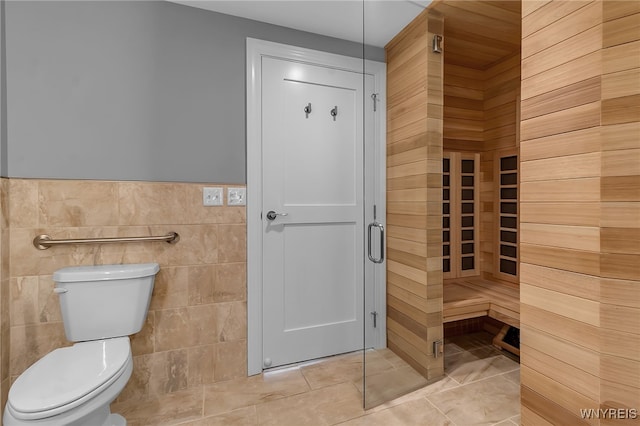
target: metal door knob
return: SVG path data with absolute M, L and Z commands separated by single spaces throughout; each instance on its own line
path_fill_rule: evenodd
M 288 216 L 288 213 L 278 213 L 272 210 L 266 214 L 267 219 L 271 221 L 275 220 L 277 217 L 278 216 Z

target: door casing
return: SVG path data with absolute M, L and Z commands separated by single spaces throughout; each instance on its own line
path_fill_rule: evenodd
M 386 225 L 386 71 L 386 64 L 379 62 L 350 57 L 256 39 L 246 38 L 246 59 L 247 179 L 247 364 L 248 375 L 260 374 L 263 368 L 262 349 L 262 207 L 262 158 L 261 119 L 262 115 L 261 58 L 265 56 L 355 72 L 364 72 L 374 77 L 377 106 L 374 116 L 375 126 L 374 144 L 375 154 L 374 200 L 372 204 L 376 204 L 377 222 Z M 376 349 L 386 347 L 386 262 L 375 266 L 374 299 L 374 308 L 377 313 L 377 327 L 374 331 L 373 345 Z

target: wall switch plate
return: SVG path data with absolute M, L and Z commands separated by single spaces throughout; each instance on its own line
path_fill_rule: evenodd
M 234 188 L 229 186 L 227 194 L 227 204 L 230 206 L 234 205 L 235 206 L 242 206 L 246 205 L 246 188 L 242 188 L 238 187 Z
M 223 206 L 223 188 L 219 187 L 203 187 L 203 206 Z

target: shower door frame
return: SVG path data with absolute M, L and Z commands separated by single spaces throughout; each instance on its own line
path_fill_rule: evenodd
M 364 62 L 365 73 L 373 76 L 374 80 L 377 105 L 374 117 L 375 135 L 374 133 L 375 166 L 373 171 L 374 199 L 371 204 L 376 206 L 378 222 L 386 224 L 386 63 L 340 55 L 251 38 L 246 39 L 246 86 L 247 176 L 247 210 L 247 371 L 249 376 L 259 374 L 263 372 L 262 287 L 262 162 L 261 119 L 262 115 L 261 76 L 261 60 L 263 56 L 362 73 Z M 379 265 L 374 275 L 374 308 L 377 315 L 377 325 L 372 334 L 372 346 L 377 349 L 386 347 L 386 262 Z M 364 255 L 365 262 L 370 262 Z

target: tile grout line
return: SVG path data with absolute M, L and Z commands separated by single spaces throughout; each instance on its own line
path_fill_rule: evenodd
M 457 426 L 457 424 L 446 414 L 435 405 L 429 398 L 429 396 L 425 396 L 424 399 L 433 407 L 447 419 L 450 421 L 453 426 Z

